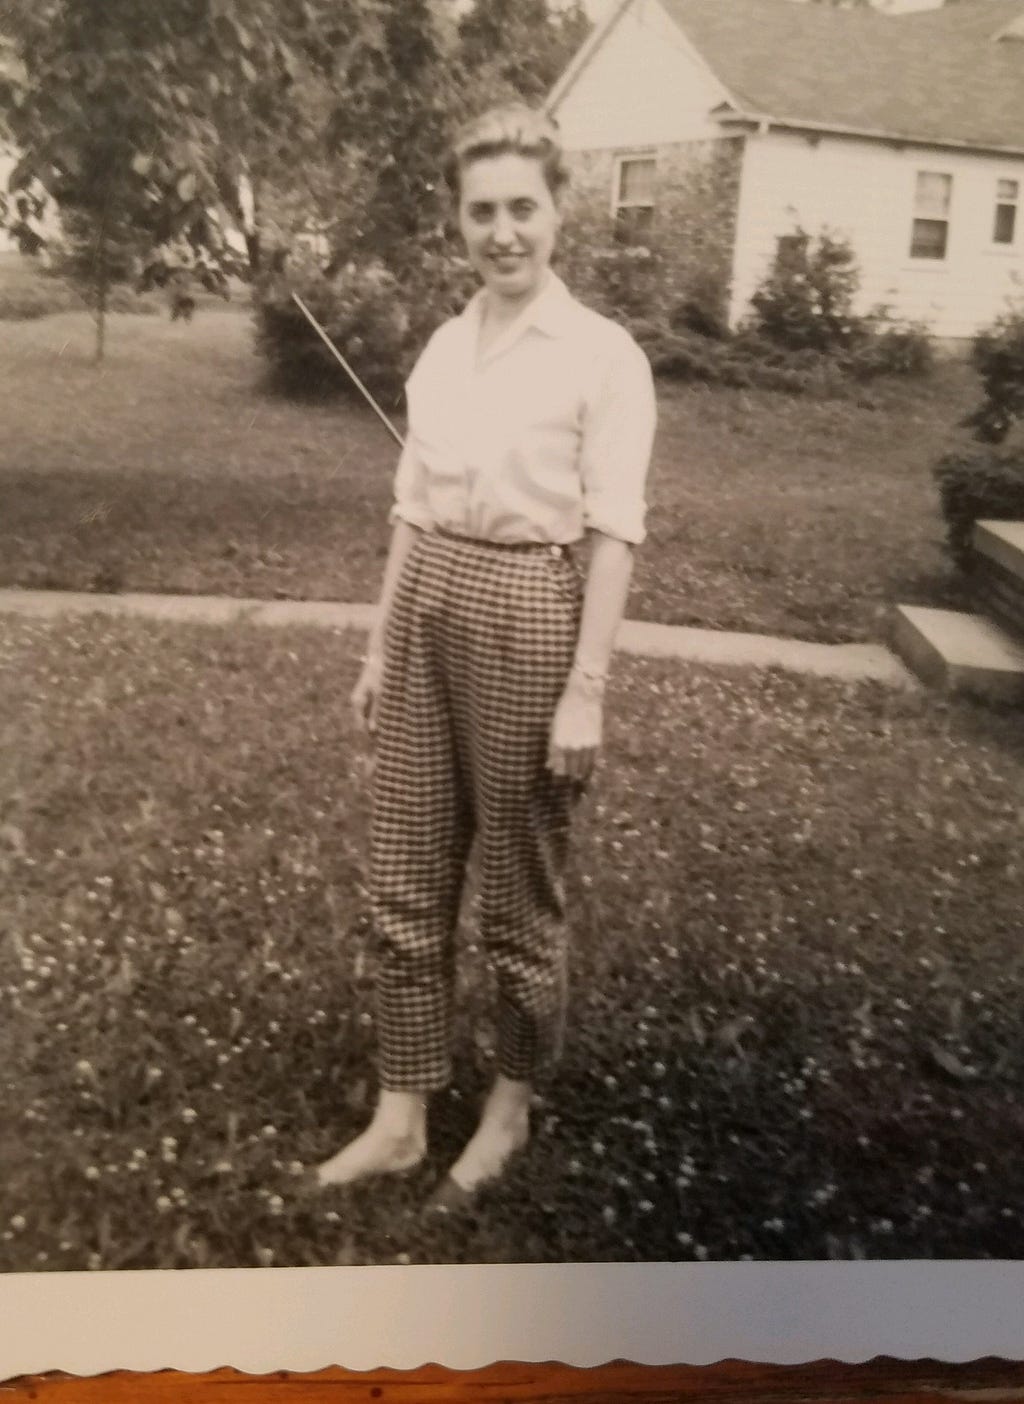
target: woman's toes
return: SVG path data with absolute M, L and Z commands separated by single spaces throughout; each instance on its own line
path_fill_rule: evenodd
M 478 1129 L 449 1173 L 449 1177 L 461 1190 L 472 1193 L 485 1184 L 501 1177 L 511 1159 L 527 1144 L 529 1137 L 529 1124 L 527 1117 L 519 1121 L 497 1125 L 482 1124 Z
M 425 1149 L 423 1142 L 416 1138 L 382 1133 L 371 1127 L 331 1158 L 320 1165 L 315 1172 L 317 1181 L 321 1187 L 346 1185 L 373 1175 L 400 1173 L 414 1168 L 424 1157 Z

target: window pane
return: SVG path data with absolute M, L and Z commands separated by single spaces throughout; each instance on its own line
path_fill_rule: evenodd
M 941 219 L 948 215 L 950 207 L 952 183 L 952 175 L 932 172 L 917 172 L 915 202 L 915 215 L 925 219 Z
M 913 223 L 913 229 L 910 253 L 911 257 L 941 259 L 945 257 L 947 245 L 948 224 L 945 220 L 915 219 Z
M 1012 244 L 1014 239 L 1017 206 L 1013 204 L 1001 204 L 996 206 L 993 239 L 995 243 Z
M 1018 198 L 1019 194 L 1019 182 L 1011 179 L 999 179 L 997 182 L 997 199 L 1000 201 L 1015 202 Z
M 654 183 L 655 163 L 654 159 L 622 160 L 620 167 L 619 201 L 626 204 L 650 205 L 654 203 Z

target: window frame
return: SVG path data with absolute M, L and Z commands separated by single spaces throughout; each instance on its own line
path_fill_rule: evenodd
M 910 235 L 908 257 L 916 267 L 948 264 L 952 226 L 954 186 L 954 172 L 947 170 L 923 169 L 919 167 L 915 170 L 911 209 Z M 926 176 L 940 177 L 945 181 L 946 197 L 944 214 L 937 217 L 933 214 L 920 212 L 921 188 L 921 178 Z M 919 225 L 944 226 L 942 250 L 939 254 L 918 252 Z
M 653 221 L 657 205 L 656 179 L 657 175 L 657 157 L 654 151 L 648 149 L 616 153 L 614 160 L 611 190 L 610 213 L 615 226 L 624 230 L 628 229 L 633 236 L 645 234 Z M 649 165 L 652 169 L 651 195 L 649 200 L 626 200 L 622 199 L 624 171 L 627 166 L 640 163 Z M 647 217 L 642 226 L 630 225 L 629 215 L 623 218 L 623 211 L 647 211 Z
M 997 176 L 991 238 L 991 245 L 998 250 L 1011 250 L 1017 245 L 1020 226 L 1020 216 L 1022 204 L 1022 180 L 1018 177 L 1009 177 Z M 1006 239 L 998 238 L 1000 215 L 1004 209 L 1010 209 L 1010 237 Z M 1012 198 L 1001 198 L 999 187 L 1004 184 L 1013 185 L 1014 193 Z

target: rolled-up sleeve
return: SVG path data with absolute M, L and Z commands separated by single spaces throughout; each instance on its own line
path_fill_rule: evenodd
M 417 365 L 406 383 L 406 399 L 408 411 L 408 426 L 405 440 L 395 473 L 393 490 L 394 500 L 389 516 L 390 525 L 400 519 L 424 530 L 429 530 L 435 525 L 429 507 L 424 466 L 416 448 L 416 389 Z
M 656 426 L 657 409 L 651 367 L 644 352 L 623 328 L 616 328 L 617 335 L 596 359 L 593 382 L 584 407 L 580 457 L 584 526 L 635 545 L 645 539 L 646 498 L 645 491 Z
M 423 466 L 416 449 L 414 434 L 410 429 L 401 452 L 394 480 L 394 500 L 389 516 L 390 525 L 400 519 L 424 530 L 430 530 L 434 524 L 428 505 L 424 477 Z

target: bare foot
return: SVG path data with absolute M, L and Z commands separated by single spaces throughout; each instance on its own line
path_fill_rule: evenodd
M 412 1169 L 425 1157 L 425 1140 L 415 1135 L 400 1133 L 371 1124 L 363 1133 L 318 1167 L 315 1173 L 317 1182 L 321 1187 L 342 1186 L 370 1176 L 399 1173 Z
M 528 1084 L 512 1082 L 504 1078 L 499 1078 L 486 1103 L 479 1126 L 449 1173 L 449 1178 L 462 1190 L 471 1193 L 490 1181 L 500 1178 L 512 1157 L 526 1145 L 529 1139 L 529 1109 L 530 1089 Z
M 346 1185 L 370 1176 L 399 1173 L 411 1169 L 424 1158 L 426 1147 L 426 1098 L 416 1093 L 381 1091 L 372 1121 L 368 1128 L 315 1170 L 316 1183 L 321 1187 Z

